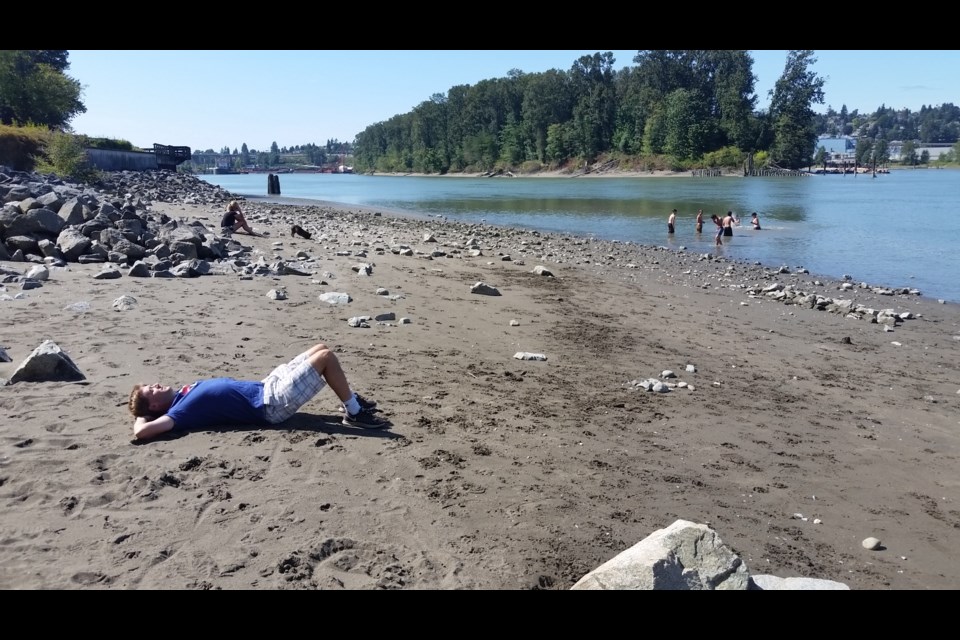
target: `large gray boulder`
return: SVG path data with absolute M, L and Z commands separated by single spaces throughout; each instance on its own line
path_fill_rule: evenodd
M 19 366 L 6 384 L 13 384 L 19 382 L 37 382 L 58 381 L 73 382 L 85 380 L 85 376 L 66 353 L 62 351 L 56 343 L 50 340 L 46 340 L 33 351 Z
M 86 254 L 92 243 L 90 239 L 81 233 L 79 229 L 74 227 L 67 227 L 61 232 L 56 241 L 56 243 L 66 260 L 74 262 L 78 260 L 80 256 Z
M 587 574 L 570 588 L 574 590 L 747 590 L 749 586 L 749 574 L 746 566 L 738 556 L 725 546 L 719 536 L 708 526 L 678 519 L 668 527 L 657 531 Z
M 29 235 L 39 233 L 54 236 L 60 233 L 64 226 L 64 220 L 53 211 L 45 208 L 33 208 L 9 221 L 6 226 L 6 234 L 11 235 Z
M 70 198 L 56 211 L 63 221 L 65 226 L 79 225 L 85 221 L 83 205 L 78 198 Z
M 836 581 L 802 577 L 781 578 L 773 575 L 750 575 L 746 566 L 720 539 L 707 525 L 678 520 L 667 528 L 659 530 L 589 573 L 572 586 L 573 590 L 849 590 L 849 586 Z

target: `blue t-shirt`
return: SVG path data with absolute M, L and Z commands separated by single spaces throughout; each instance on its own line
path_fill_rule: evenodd
M 244 424 L 267 425 L 263 401 L 264 387 L 262 382 L 242 381 L 229 378 L 215 378 L 199 381 L 182 389 L 176 394 L 170 408 L 166 413 L 174 421 L 176 429 L 185 429 L 226 424 Z

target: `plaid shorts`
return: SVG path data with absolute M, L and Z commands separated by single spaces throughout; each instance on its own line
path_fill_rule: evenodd
M 303 352 L 289 362 L 278 366 L 262 381 L 264 385 L 264 408 L 266 420 L 272 424 L 277 424 L 290 418 L 307 402 L 320 392 L 326 385 L 325 381 L 307 359 L 307 352 Z

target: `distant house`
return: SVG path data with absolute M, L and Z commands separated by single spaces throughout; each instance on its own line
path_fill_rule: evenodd
M 828 154 L 844 154 L 850 152 L 854 152 L 856 147 L 856 140 L 850 136 L 833 137 L 825 135 L 821 135 L 815 144 L 814 152 L 818 151 L 822 146 Z
M 830 163 L 846 163 L 851 164 L 855 162 L 856 139 L 850 136 L 833 137 L 825 135 L 821 135 L 815 143 L 813 154 L 816 155 L 819 149 L 823 148 L 827 154 L 826 162 Z

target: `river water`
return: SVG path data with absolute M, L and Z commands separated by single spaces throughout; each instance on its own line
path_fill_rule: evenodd
M 281 196 L 384 209 L 389 212 L 493 224 L 707 252 L 775 267 L 784 265 L 835 278 L 848 275 L 855 281 L 881 286 L 916 288 L 925 296 L 960 302 L 960 170 L 904 169 L 876 175 L 821 175 L 786 177 L 503 178 L 385 176 L 345 174 L 279 174 Z M 267 174 L 201 175 L 204 181 L 220 186 L 237 195 L 267 197 Z M 720 247 L 714 247 L 712 213 L 723 215 L 730 210 L 740 217 L 742 226 Z M 666 219 L 673 208 L 678 210 L 675 235 L 668 235 Z M 704 232 L 697 235 L 694 224 L 697 208 L 705 212 Z M 754 231 L 748 221 L 752 212 L 759 213 L 762 231 Z

